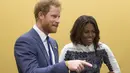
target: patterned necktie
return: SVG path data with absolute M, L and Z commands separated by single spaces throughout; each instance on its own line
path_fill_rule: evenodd
M 49 56 L 50 60 L 49 58 L 50 61 L 50 65 L 52 65 L 52 55 L 50 46 L 49 37 L 48 35 L 47 38 L 46 37 L 48 48 Z

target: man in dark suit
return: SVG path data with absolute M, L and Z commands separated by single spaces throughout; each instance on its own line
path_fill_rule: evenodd
M 18 69 L 19 73 L 68 73 L 69 70 L 74 71 L 75 71 L 79 72 L 83 70 L 85 65 L 92 66 L 90 63 L 83 61 L 79 60 L 75 60 L 65 61 L 58 63 L 58 46 L 56 41 L 48 36 L 49 33 L 56 33 L 59 22 L 60 14 L 61 4 L 56 0 L 40 0 L 35 6 L 34 13 L 36 21 L 36 23 L 30 31 L 24 34 L 18 38 L 15 44 L 14 51 L 16 62 Z

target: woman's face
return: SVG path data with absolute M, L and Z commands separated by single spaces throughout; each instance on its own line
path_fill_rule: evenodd
M 89 23 L 84 27 L 83 35 L 82 33 L 82 38 L 81 39 L 84 45 L 88 45 L 92 44 L 96 35 L 95 31 L 95 27 L 94 29 L 93 24 Z

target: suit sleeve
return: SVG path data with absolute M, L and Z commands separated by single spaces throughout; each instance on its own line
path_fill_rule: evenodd
M 64 61 L 61 62 L 54 65 L 52 65 L 45 67 L 40 67 L 37 60 L 37 56 L 36 47 L 35 49 L 36 44 L 33 40 L 33 39 L 25 37 L 20 37 L 16 42 L 14 48 L 14 53 L 18 69 L 19 73 L 68 73 L 68 70 L 66 66 Z

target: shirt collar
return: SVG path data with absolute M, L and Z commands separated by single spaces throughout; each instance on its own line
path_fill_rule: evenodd
M 39 35 L 42 41 L 45 42 L 47 35 L 37 27 L 36 23 L 33 27 L 35 31 L 36 29 L 36 31 Z

